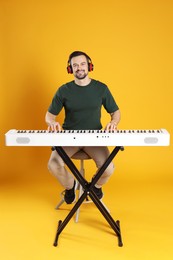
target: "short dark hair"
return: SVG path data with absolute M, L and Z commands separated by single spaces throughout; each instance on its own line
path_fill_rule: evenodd
M 86 58 L 89 64 L 90 61 L 91 63 L 91 59 L 85 52 L 79 51 L 75 51 L 71 53 L 68 60 L 68 64 L 71 64 L 71 59 L 74 57 L 81 56 L 79 55 L 84 55 Z

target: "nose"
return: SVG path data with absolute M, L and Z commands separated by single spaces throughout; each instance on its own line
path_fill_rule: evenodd
M 81 65 L 79 64 L 77 68 L 77 70 L 81 70 Z

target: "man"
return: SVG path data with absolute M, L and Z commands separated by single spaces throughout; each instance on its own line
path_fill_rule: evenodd
M 56 131 L 61 129 L 60 123 L 56 121 L 56 117 L 63 107 L 65 110 L 65 119 L 62 128 L 66 130 L 97 130 L 102 129 L 101 121 L 101 107 L 104 106 L 105 110 L 110 114 L 111 120 L 105 127 L 106 130 L 116 130 L 120 119 L 120 111 L 114 99 L 106 85 L 89 77 L 88 72 L 92 71 L 94 67 L 90 58 L 86 53 L 79 51 L 74 51 L 69 57 L 67 69 L 68 73 L 73 73 L 74 80 L 63 85 L 59 88 L 55 94 L 46 114 L 45 120 L 48 125 L 48 130 Z M 64 198 L 67 204 L 69 204 L 73 202 L 75 198 L 75 181 L 73 175 L 67 171 L 63 161 L 56 151 L 52 151 L 48 165 L 48 168 L 52 174 L 56 177 L 65 189 L 65 194 Z M 97 168 L 101 167 L 109 155 L 109 151 L 107 147 L 77 147 L 62 147 L 70 158 L 78 151 L 82 149 L 85 152 L 95 161 Z M 114 170 L 114 166 L 112 161 L 94 187 L 93 190 L 100 200 L 103 196 L 102 185 L 107 182 Z

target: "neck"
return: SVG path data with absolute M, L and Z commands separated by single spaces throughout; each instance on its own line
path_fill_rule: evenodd
M 84 86 L 88 85 L 91 81 L 91 80 L 88 76 L 83 79 L 79 79 L 75 78 L 75 83 L 80 86 Z

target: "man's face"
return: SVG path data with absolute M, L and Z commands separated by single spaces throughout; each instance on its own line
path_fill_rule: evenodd
M 73 57 L 71 60 L 71 64 L 73 71 L 74 76 L 78 79 L 84 79 L 88 74 L 88 62 L 85 56 L 83 55 L 79 55 L 81 56 Z

